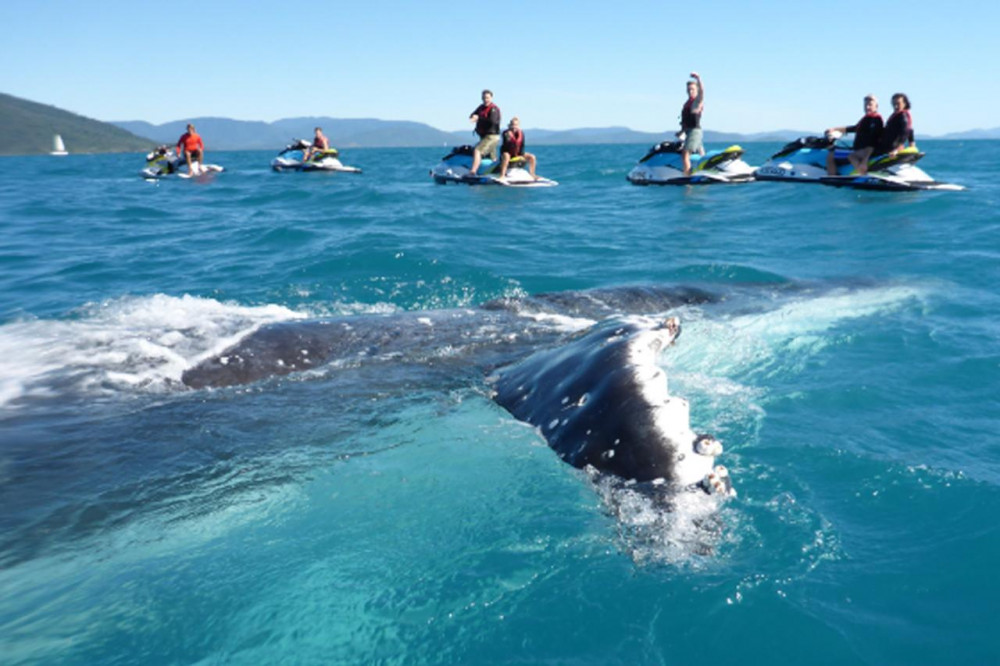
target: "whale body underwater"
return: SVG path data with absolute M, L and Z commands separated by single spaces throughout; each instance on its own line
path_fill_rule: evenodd
M 697 490 L 722 496 L 735 495 L 726 468 L 714 464 L 723 447 L 714 437 L 691 430 L 688 401 L 669 393 L 666 374 L 657 364 L 658 356 L 677 340 L 681 330 L 677 317 L 664 315 L 681 306 L 716 302 L 723 297 L 696 287 L 628 287 L 555 293 L 491 301 L 478 308 L 470 308 L 343 316 L 316 320 L 298 320 L 265 325 L 222 352 L 205 359 L 183 372 L 182 382 L 193 390 L 250 384 L 278 376 L 311 371 L 330 366 L 387 362 L 448 362 L 466 370 L 471 366 L 485 377 L 492 399 L 517 419 L 536 427 L 556 454 L 574 467 L 597 471 L 671 492 Z

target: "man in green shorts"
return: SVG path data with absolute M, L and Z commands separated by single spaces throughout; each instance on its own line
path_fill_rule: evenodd
M 681 117 L 681 129 L 676 135 L 684 141 L 682 152 L 684 175 L 689 176 L 691 172 L 691 161 L 690 156 L 693 152 L 704 156 L 704 150 L 702 140 L 702 130 L 700 126 L 700 119 L 704 105 L 704 88 L 701 80 L 697 72 L 692 72 L 690 76 L 694 79 L 687 82 L 687 89 L 688 99 L 682 108 Z
M 482 91 L 482 102 L 470 116 L 470 120 L 476 124 L 475 131 L 480 139 L 473 152 L 473 161 L 471 169 L 472 174 L 476 173 L 480 165 L 482 157 L 487 157 L 493 160 L 497 159 L 496 153 L 500 137 L 501 112 L 497 106 L 492 102 L 493 92 L 487 89 Z

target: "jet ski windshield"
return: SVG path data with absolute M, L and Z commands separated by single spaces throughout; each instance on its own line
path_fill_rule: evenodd
M 646 162 L 654 156 L 663 153 L 680 153 L 683 147 L 682 141 L 665 141 L 651 147 L 645 156 L 638 161 L 641 163 Z
M 442 158 L 442 160 L 446 160 L 451 157 L 456 156 L 472 156 L 474 150 L 474 146 L 470 145 L 462 145 L 453 148 L 450 153 Z
M 787 144 L 778 152 L 773 155 L 771 159 L 776 159 L 790 154 L 803 149 L 813 149 L 815 150 L 828 149 L 835 145 L 835 140 L 827 137 L 811 136 L 806 137 L 801 137 Z

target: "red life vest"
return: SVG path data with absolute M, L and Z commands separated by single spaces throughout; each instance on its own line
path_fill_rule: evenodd
M 524 136 L 521 130 L 516 131 L 508 129 L 504 134 L 504 140 L 502 148 L 502 152 L 507 153 L 513 157 L 522 156 L 524 144 Z
M 477 109 L 477 114 L 481 120 L 487 120 L 489 116 L 490 112 L 495 106 L 495 104 L 491 102 L 489 105 L 485 105 L 481 104 Z

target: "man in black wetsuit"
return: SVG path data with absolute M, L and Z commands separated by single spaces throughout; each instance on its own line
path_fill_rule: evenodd
M 476 123 L 475 132 L 481 138 L 473 152 L 473 160 L 471 170 L 472 175 L 476 173 L 483 157 L 488 157 L 493 160 L 497 159 L 496 151 L 499 144 L 500 134 L 501 113 L 499 109 L 493 102 L 493 93 L 489 90 L 482 90 L 482 104 L 475 109 L 470 116 L 470 120 Z
M 856 134 L 852 150 L 848 157 L 850 162 L 860 175 L 866 175 L 868 161 L 880 140 L 883 127 L 883 121 L 878 111 L 878 100 L 872 93 L 864 98 L 865 115 L 854 126 L 835 127 L 825 130 L 828 136 L 835 132 Z M 830 148 L 827 157 L 827 170 L 829 175 L 837 175 L 834 149 Z

